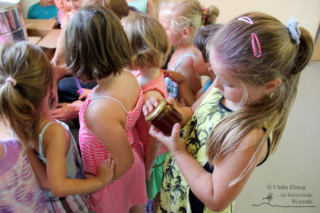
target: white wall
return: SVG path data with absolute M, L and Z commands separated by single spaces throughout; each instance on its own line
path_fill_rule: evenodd
M 204 6 L 214 5 L 218 7 L 220 11 L 220 14 L 218 18 L 218 23 L 225 23 L 229 21 L 229 20 L 247 12 L 252 12 L 254 11 L 266 13 L 275 17 L 285 24 L 293 16 L 298 18 L 300 25 L 307 29 L 314 38 L 320 22 L 320 1 L 318 0 L 257 0 L 200 0 Z

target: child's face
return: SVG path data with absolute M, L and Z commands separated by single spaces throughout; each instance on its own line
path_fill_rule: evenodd
M 42 6 L 46 7 L 51 6 L 54 4 L 54 0 L 40 0 L 40 1 L 42 5 Z
M 66 0 L 67 5 L 73 12 L 77 12 L 81 7 L 82 5 L 82 0 Z
M 195 49 L 195 56 L 193 58 L 193 66 L 195 70 L 198 74 L 198 75 L 202 76 L 203 75 L 208 76 L 209 74 L 209 69 L 211 70 L 210 64 L 204 61 L 202 53 L 196 46 Z
M 67 5 L 65 0 L 55 0 L 55 4 L 58 9 L 64 12 L 70 11 L 70 10 Z
M 169 9 L 161 9 L 159 13 L 159 22 L 161 23 L 165 30 L 169 40 L 170 45 L 173 46 L 177 46 L 181 40 L 182 35 L 181 34 L 181 33 L 174 31 L 171 26 L 171 22 L 166 20 L 165 19 L 163 13 L 166 12 L 166 15 Z
M 264 86 L 258 87 L 243 83 L 240 79 L 234 77 L 231 71 L 222 67 L 221 64 L 212 51 L 211 50 L 209 58 L 212 69 L 216 76 L 215 81 L 214 79 L 213 86 L 215 87 L 223 94 L 226 100 L 226 106 L 233 110 L 237 110 L 244 107 L 242 105 L 247 105 L 256 101 L 260 99 L 265 96 L 264 90 Z M 241 102 L 244 96 L 247 90 L 247 95 L 243 102 Z M 239 104 L 241 103 L 241 107 Z

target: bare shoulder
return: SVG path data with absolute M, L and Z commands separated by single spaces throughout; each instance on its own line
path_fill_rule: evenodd
M 53 123 L 48 126 L 43 135 L 43 142 L 49 142 L 56 139 L 61 139 L 65 138 L 66 132 L 66 130 L 61 124 L 57 123 Z
M 195 69 L 193 67 L 193 58 L 191 57 L 187 57 L 183 59 L 180 64 L 178 68 L 179 69 L 180 67 L 180 70 L 187 70 L 185 69 L 190 70 L 191 70 Z

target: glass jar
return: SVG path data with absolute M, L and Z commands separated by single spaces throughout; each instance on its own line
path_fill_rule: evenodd
M 145 119 L 166 135 L 169 136 L 171 135 L 172 129 L 175 123 L 181 123 L 182 119 L 182 115 L 168 104 L 167 103 L 165 99 L 162 99 L 158 104 L 158 105 Z

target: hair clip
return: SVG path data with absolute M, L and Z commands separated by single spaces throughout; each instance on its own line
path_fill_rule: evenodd
M 241 16 L 243 17 L 239 17 L 238 20 L 243 21 L 249 24 L 253 24 L 253 22 L 250 18 L 246 16 Z
M 16 81 L 16 80 L 11 77 L 9 77 L 5 80 L 5 84 L 8 82 L 10 82 L 15 86 L 17 82 Z
M 254 55 L 256 58 L 260 58 L 262 54 L 260 43 L 258 38 L 256 34 L 257 33 L 253 33 L 251 34 L 252 40 L 252 46 Z M 256 40 L 256 42 L 258 47 L 258 51 L 257 51 L 255 43 Z
M 207 10 L 207 8 L 206 8 L 202 5 L 201 4 L 202 12 L 206 12 Z
M 295 44 L 299 44 L 300 42 L 301 31 L 299 27 L 298 26 L 299 23 L 296 17 L 292 17 L 287 23 L 287 27 L 289 30 L 292 40 L 295 41 Z

